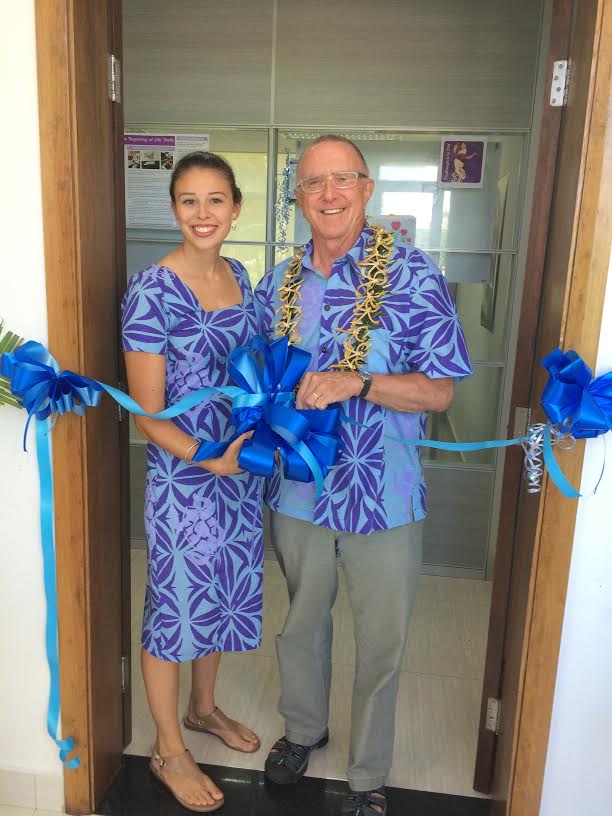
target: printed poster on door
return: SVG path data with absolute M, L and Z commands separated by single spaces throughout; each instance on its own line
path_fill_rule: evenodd
M 125 190 L 126 198 L 126 224 L 128 228 L 143 228 L 174 229 L 173 216 L 170 206 L 169 185 L 174 166 L 181 157 L 196 150 L 209 151 L 209 136 L 205 134 L 177 134 L 171 135 L 132 133 L 125 133 L 124 139 Z

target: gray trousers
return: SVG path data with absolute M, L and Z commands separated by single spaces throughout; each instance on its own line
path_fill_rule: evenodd
M 271 512 L 271 540 L 288 585 L 290 607 L 284 627 L 276 640 L 281 686 L 279 712 L 286 720 L 286 735 L 289 740 L 304 745 L 314 745 L 327 731 L 331 675 L 332 619 L 331 612 L 338 589 L 338 561 L 345 570 L 355 627 L 356 661 L 352 700 L 349 762 L 347 776 L 351 789 L 357 791 L 370 790 L 385 784 L 392 760 L 396 703 L 399 678 L 422 558 L 422 521 L 368 535 L 344 534 L 278 513 Z M 336 555 L 336 542 L 340 541 L 338 559 Z

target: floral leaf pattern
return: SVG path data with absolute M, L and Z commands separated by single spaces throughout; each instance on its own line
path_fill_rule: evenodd
M 195 659 L 215 651 L 257 649 L 261 640 L 263 545 L 262 526 L 262 479 L 247 473 L 221 478 L 175 457 L 151 443 L 147 450 L 147 472 L 144 509 L 148 554 L 148 569 L 142 638 L 143 648 L 158 658 L 177 662 Z M 229 260 L 243 293 L 243 303 L 219 311 L 205 312 L 190 289 L 170 270 L 154 264 L 131 279 L 123 303 L 123 344 L 125 351 L 142 351 L 166 356 L 166 405 L 170 405 L 189 392 L 208 385 L 228 385 L 227 360 L 232 349 L 249 341 L 259 328 L 247 271 L 237 261 Z M 185 431 L 198 440 L 223 440 L 231 436 L 231 401 L 223 395 L 215 395 L 173 421 Z
M 340 531 L 364 534 L 401 525 L 426 516 L 426 489 L 417 448 L 401 445 L 396 438 L 422 438 L 425 434 L 426 415 L 395 412 L 358 399 L 343 402 L 343 410 L 353 424 L 343 422 L 341 429 L 342 452 L 337 465 L 326 476 L 323 495 L 316 501 L 314 485 L 286 481 L 277 473 L 266 487 L 266 501 L 273 510 Z M 370 372 L 386 374 L 421 372 L 432 378 L 469 376 L 472 370 L 460 321 L 440 270 L 426 254 L 410 246 L 397 245 L 387 269 L 389 289 L 384 298 L 378 327 L 370 331 L 372 346 L 364 367 Z M 352 319 L 356 288 L 360 281 L 358 262 L 363 258 L 371 230 L 366 226 L 352 249 L 335 263 L 327 280 L 312 265 L 312 242 L 306 245 L 302 261 L 304 279 L 300 292 L 300 348 L 312 353 L 310 369 L 322 371 L 342 359 L 344 335 L 341 330 L 348 327 Z M 280 303 L 278 293 L 289 261 L 284 261 L 265 275 L 255 291 L 255 299 L 264 335 L 273 341 Z

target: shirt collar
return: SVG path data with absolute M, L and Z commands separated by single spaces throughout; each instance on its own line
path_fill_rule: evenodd
M 359 271 L 359 262 L 363 259 L 368 238 L 371 236 L 372 232 L 370 225 L 366 222 L 363 229 L 352 248 L 343 256 L 336 260 L 334 266 L 339 267 L 348 262 L 355 271 Z M 302 262 L 302 267 L 316 273 L 312 260 L 313 246 L 313 241 L 311 238 L 304 248 L 304 252 Z

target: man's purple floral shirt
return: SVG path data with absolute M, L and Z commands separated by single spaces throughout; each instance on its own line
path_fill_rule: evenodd
M 277 474 L 268 482 L 267 503 L 272 510 L 342 532 L 366 534 L 420 520 L 426 516 L 426 489 L 417 447 L 399 444 L 397 438 L 421 438 L 425 435 L 426 414 L 396 412 L 358 398 L 353 398 L 343 403 L 344 412 L 361 426 L 342 423 L 342 451 L 338 463 L 326 477 L 323 495 L 317 501 L 314 485 L 290 481 Z M 464 336 L 457 313 L 441 272 L 426 254 L 412 247 L 397 246 L 388 267 L 390 288 L 383 301 L 379 326 L 369 332 L 372 343 L 364 368 L 372 373 L 391 374 L 421 372 L 432 378 L 450 377 L 456 380 L 472 373 Z M 350 326 L 356 291 L 361 279 L 358 263 L 364 256 L 370 229 L 366 226 L 352 249 L 334 263 L 329 280 L 314 268 L 312 262 L 312 241 L 306 245 L 303 261 L 304 281 L 301 288 L 300 348 L 312 353 L 310 370 L 323 371 L 342 359 L 345 334 L 336 330 Z M 255 298 L 263 333 L 270 341 L 274 339 L 280 301 L 278 294 L 288 263 L 287 259 L 267 273 L 256 289 Z

